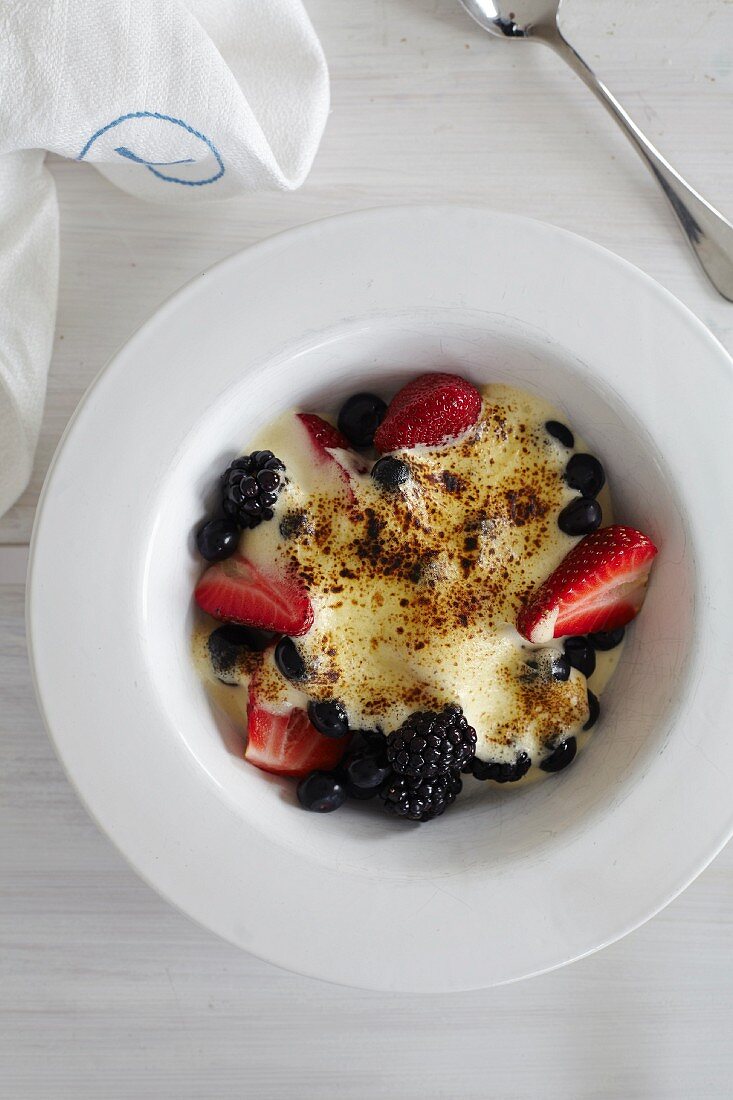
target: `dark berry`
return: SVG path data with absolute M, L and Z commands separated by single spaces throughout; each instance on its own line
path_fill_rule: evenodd
M 596 497 L 605 483 L 605 471 L 599 460 L 592 455 L 583 453 L 573 454 L 568 463 L 565 472 L 565 477 L 569 486 L 580 491 L 584 497 Z
M 300 803 L 306 810 L 319 813 L 326 813 L 331 812 L 339 808 L 345 800 L 346 794 L 344 787 L 335 775 L 315 770 L 297 784 L 297 796 Z
M 308 517 L 305 511 L 300 510 L 296 511 L 290 511 L 285 514 L 280 522 L 279 527 L 280 534 L 285 539 L 290 539 L 307 532 L 309 525 Z
M 204 559 L 210 562 L 215 562 L 223 560 L 229 557 L 236 551 L 239 538 L 239 530 L 236 524 L 228 519 L 217 519 L 208 522 L 199 529 L 196 536 L 197 547 L 200 554 Z
M 570 429 L 565 425 L 560 422 L 554 420 L 550 420 L 545 423 L 545 429 L 550 435 L 558 440 L 561 444 L 570 449 L 574 447 L 574 436 Z
M 577 669 L 586 677 L 590 677 L 594 672 L 596 664 L 595 650 L 589 640 L 583 636 L 573 636 L 565 639 L 563 643 L 565 655 L 571 666 Z
M 566 657 L 551 650 L 540 651 L 539 659 L 531 659 L 525 662 L 519 676 L 520 681 L 528 685 L 546 684 L 552 680 L 559 681 L 568 681 L 570 673 L 570 665 Z
M 343 704 L 337 700 L 321 701 L 315 701 L 311 700 L 308 704 L 307 710 L 309 719 L 315 728 L 325 736 L 336 738 L 343 736 L 348 732 L 348 716 Z
M 242 529 L 250 529 L 273 517 L 273 507 L 284 484 L 284 464 L 269 451 L 263 450 L 235 459 L 222 476 L 222 505 L 225 515 Z
M 372 478 L 384 489 L 390 491 L 396 490 L 410 479 L 410 469 L 407 463 L 391 456 L 385 456 L 377 461 L 372 468 L 371 473 Z
M 441 815 L 455 800 L 462 788 L 462 781 L 458 772 L 448 772 L 426 780 L 395 774 L 390 781 L 382 787 L 380 794 L 386 810 L 400 817 L 416 821 L 426 821 Z
M 552 679 L 556 681 L 563 682 L 568 681 L 570 674 L 570 662 L 564 655 L 556 655 L 552 657 L 551 671 Z
M 553 773 L 561 771 L 569 765 L 575 757 L 577 750 L 577 742 L 575 737 L 570 737 L 559 744 L 539 765 L 542 770 Z
M 388 777 L 391 770 L 386 760 L 370 755 L 363 755 L 359 754 L 347 759 L 346 766 L 346 775 L 348 788 L 354 787 L 360 790 L 371 790 L 376 794 L 378 789 Z
M 476 733 L 466 720 L 460 707 L 452 705 L 439 712 L 415 712 L 398 729 L 387 737 L 387 758 L 395 772 L 415 778 L 428 778 L 454 770 L 461 769 L 474 755 L 476 744 Z
M 623 639 L 625 634 L 625 629 L 621 627 L 617 629 L 609 632 L 599 632 L 593 633 L 588 636 L 589 640 L 597 650 L 608 651 L 619 645 Z
M 359 801 L 365 801 L 377 798 L 381 787 L 377 786 L 370 788 L 363 788 L 355 786 L 345 779 L 344 782 L 344 788 L 346 792 L 347 798 Z
M 475 778 L 479 780 L 491 780 L 498 783 L 506 783 L 518 781 L 527 773 L 531 765 L 531 759 L 526 752 L 520 750 L 514 762 L 487 762 L 475 757 L 471 762 L 470 769 Z
M 370 755 L 382 758 L 386 760 L 386 739 L 380 731 L 376 730 L 354 730 L 352 733 L 352 740 L 350 746 L 350 753 L 353 755 Z
M 592 691 L 588 690 L 587 694 L 588 696 L 589 716 L 583 727 L 585 731 L 590 730 L 595 724 L 600 714 L 600 706 L 598 698 Z
M 595 530 L 600 526 L 602 519 L 602 513 L 601 508 L 597 501 L 590 498 L 576 497 L 560 512 L 558 519 L 558 525 L 563 532 L 572 536 L 579 536 L 587 534 Z
M 274 656 L 275 662 L 282 675 L 289 680 L 299 682 L 307 679 L 307 669 L 303 658 L 292 639 L 288 637 L 282 637 L 276 646 Z
M 218 677 L 226 682 L 236 682 L 231 680 L 232 673 L 237 670 L 240 660 L 244 652 L 262 652 L 270 643 L 272 635 L 258 629 L 232 624 L 228 624 L 214 630 L 207 640 L 207 646 L 213 670 Z
M 355 448 L 364 448 L 372 446 L 375 432 L 383 420 L 387 407 L 385 402 L 376 395 L 368 393 L 360 393 L 350 396 L 340 410 L 337 422 L 338 428 Z

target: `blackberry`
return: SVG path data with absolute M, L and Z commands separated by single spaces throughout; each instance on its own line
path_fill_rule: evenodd
M 386 811 L 400 817 L 415 821 L 427 821 L 439 816 L 452 804 L 462 788 L 462 781 L 457 771 L 451 771 L 426 780 L 397 774 L 381 789 L 380 794 Z
M 252 529 L 264 521 L 273 518 L 273 507 L 284 484 L 284 463 L 267 450 L 261 450 L 234 460 L 222 476 L 222 504 L 225 515 L 243 529 Z
M 514 762 L 487 762 L 475 757 L 463 771 L 470 771 L 476 779 L 483 781 L 490 780 L 499 783 L 515 782 L 521 779 L 528 771 L 531 765 L 531 759 L 526 752 L 520 750 Z
M 407 719 L 398 730 L 390 734 L 387 739 L 387 759 L 396 773 L 414 778 L 427 779 L 452 770 L 460 770 L 474 754 L 476 745 L 476 732 L 467 722 L 460 707 L 456 705 L 450 705 L 441 712 L 416 712 Z

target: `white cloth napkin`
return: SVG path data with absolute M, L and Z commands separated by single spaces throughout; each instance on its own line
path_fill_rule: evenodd
M 0 6 L 0 515 L 14 502 L 29 480 L 41 419 L 56 306 L 58 255 L 58 214 L 53 179 L 44 165 L 44 150 L 94 164 L 113 184 L 143 199 L 160 202 L 199 202 L 265 188 L 290 189 L 300 186 L 310 169 L 329 110 L 328 75 L 322 51 L 300 0 L 5 0 Z

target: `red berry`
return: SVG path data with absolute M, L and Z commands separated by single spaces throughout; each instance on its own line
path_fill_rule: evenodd
M 291 776 L 304 776 L 315 770 L 329 771 L 340 762 L 351 740 L 351 734 L 336 739 L 323 736 L 310 722 L 304 709 L 295 708 L 282 715 L 274 713 L 258 700 L 257 674 L 250 681 L 248 712 L 248 739 L 245 757 L 250 763 L 268 772 Z
M 335 427 L 316 414 L 308 413 L 297 413 L 296 417 L 305 428 L 315 450 L 322 461 L 333 461 L 332 456 L 328 454 L 327 449 L 349 449 L 350 445 L 345 436 Z
M 294 636 L 305 634 L 312 627 L 313 611 L 306 591 L 295 577 L 282 577 L 265 572 L 240 555 L 236 554 L 230 558 L 209 567 L 201 578 L 195 591 L 195 600 L 200 608 L 217 619 Z
M 407 384 L 393 398 L 384 419 L 375 434 L 374 441 L 376 449 L 382 453 L 421 445 L 437 445 L 461 434 L 477 421 L 481 410 L 482 397 L 475 387 L 458 376 L 446 373 L 424 374 Z
M 306 413 L 298 413 L 295 418 L 305 430 L 316 462 L 321 465 L 330 465 L 337 470 L 347 489 L 347 494 L 352 501 L 354 496 L 351 484 L 353 473 L 365 473 L 366 467 L 363 459 L 352 450 L 349 442 L 339 430 L 316 414 Z M 331 451 L 339 450 L 347 453 L 337 457 Z
M 552 575 L 537 589 L 519 613 L 517 623 L 518 632 L 534 644 L 544 644 L 552 638 L 613 630 L 624 626 L 636 616 L 644 600 L 648 576 L 657 548 L 648 537 L 631 527 L 615 525 L 591 532 L 572 549 Z

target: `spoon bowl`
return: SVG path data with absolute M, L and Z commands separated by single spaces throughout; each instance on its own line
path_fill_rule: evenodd
M 538 31 L 554 30 L 562 0 L 461 0 L 463 7 L 482 28 L 498 37 L 519 38 L 537 35 Z

